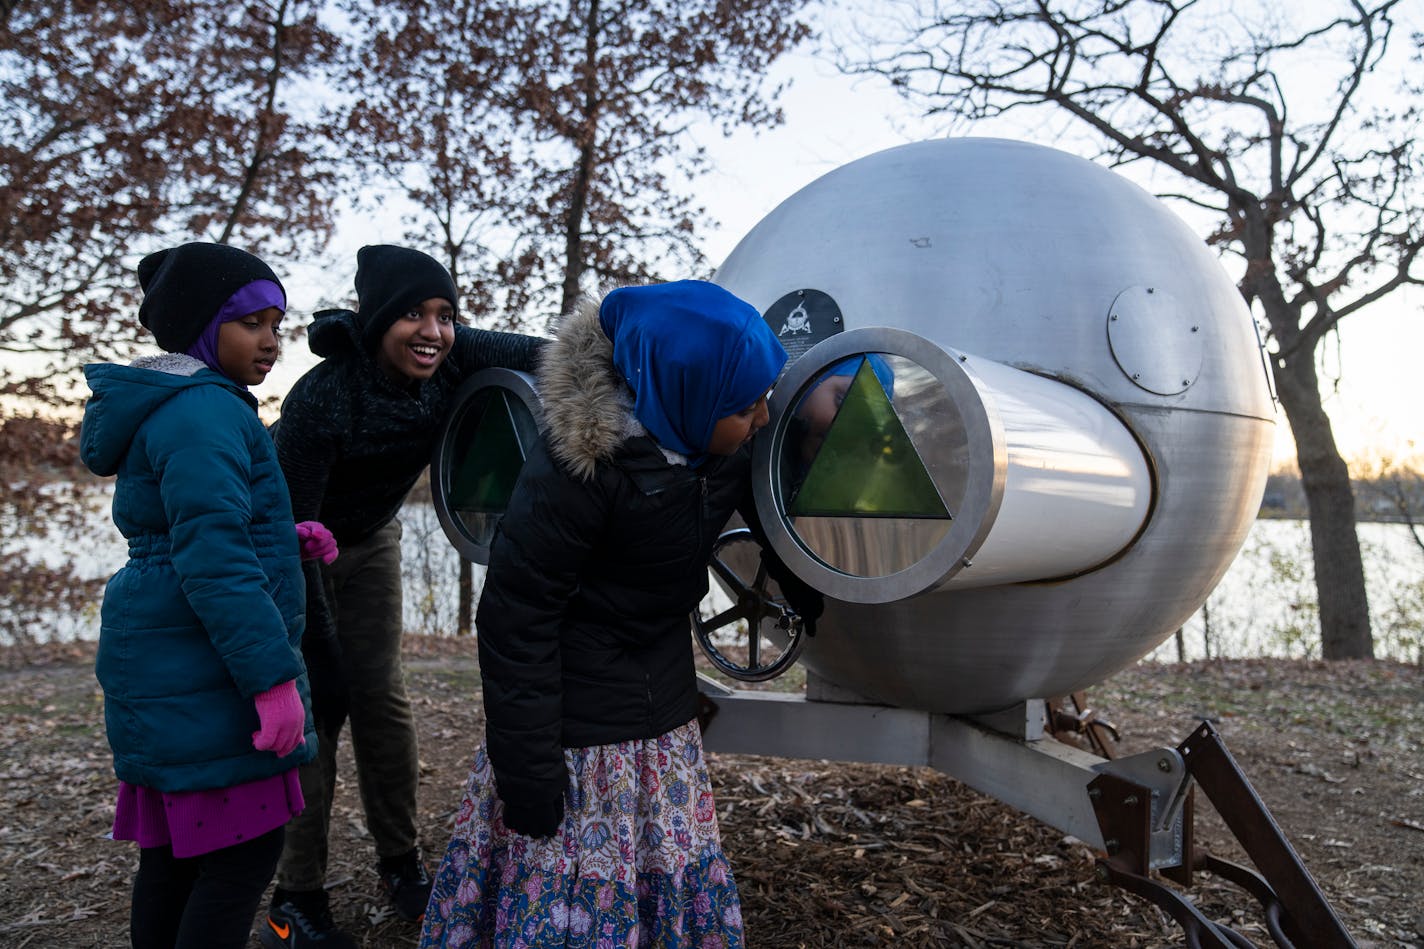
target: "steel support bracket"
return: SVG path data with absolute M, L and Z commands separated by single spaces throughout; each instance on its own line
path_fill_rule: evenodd
M 1099 862 L 1100 876 L 1156 904 L 1181 924 L 1190 946 L 1221 949 L 1254 945 L 1232 929 L 1206 920 L 1183 896 L 1149 878 L 1155 868 L 1172 881 L 1188 887 L 1194 869 L 1213 873 L 1247 890 L 1263 908 L 1267 929 L 1281 949 L 1309 946 L 1313 949 L 1358 949 L 1354 942 L 1212 725 L 1204 721 L 1172 754 L 1155 751 L 1102 765 L 1088 792 L 1102 831 L 1106 859 Z M 1220 859 L 1194 846 L 1192 781 L 1201 788 L 1260 872 Z M 1171 783 L 1158 781 L 1149 763 L 1154 759 L 1160 776 L 1173 776 Z

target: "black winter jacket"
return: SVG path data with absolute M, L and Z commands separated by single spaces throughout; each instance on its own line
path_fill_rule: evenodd
M 698 702 L 688 616 L 708 590 L 707 566 L 716 536 L 749 493 L 749 450 L 692 468 L 681 457 L 663 451 L 632 417 L 631 395 L 612 370 L 611 345 L 597 324 L 598 300 L 586 299 L 564 322 L 557 341 L 545 349 L 539 382 L 548 427 L 528 458 L 494 540 L 477 620 L 489 752 L 502 799 L 547 802 L 562 793 L 566 780 L 562 749 L 656 737 L 695 718 Z
M 547 341 L 533 337 L 456 326 L 453 348 L 431 378 L 407 387 L 390 380 L 363 346 L 360 329 L 350 311 L 333 310 L 320 312 L 309 330 L 309 346 L 323 360 L 300 378 L 284 400 L 281 418 L 273 430 L 278 459 L 288 486 L 295 521 L 318 520 L 330 529 L 341 547 L 360 543 L 392 520 L 429 461 L 437 435 L 452 407 L 457 387 L 472 373 L 491 365 L 532 371 L 536 352 Z M 307 596 L 307 630 L 302 647 L 310 675 L 314 712 L 323 722 L 340 722 L 346 707 L 333 619 L 336 611 L 314 562 L 304 567 Z

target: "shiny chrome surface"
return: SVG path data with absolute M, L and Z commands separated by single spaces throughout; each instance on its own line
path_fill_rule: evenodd
M 1004 499 L 992 529 L 981 546 L 970 554 L 974 563 L 947 582 L 960 588 L 1026 581 L 1045 581 L 1085 572 L 1126 551 L 1145 523 L 1153 495 L 1149 464 L 1141 446 L 1124 423 L 1099 401 L 1063 383 L 974 356 L 964 356 L 964 364 L 985 404 L 990 405 L 1004 433 L 1005 453 Z
M 836 599 L 858 603 L 889 603 L 943 585 L 961 588 L 1064 577 L 1086 571 L 1120 554 L 1141 529 L 1151 499 L 1151 478 L 1140 446 L 1120 420 L 1093 398 L 1056 381 L 943 348 L 913 333 L 886 327 L 867 327 L 844 332 L 810 349 L 780 379 L 770 404 L 779 421 L 757 443 L 757 467 L 772 476 L 756 478 L 755 493 L 764 519 L 787 527 L 769 534 L 774 547 L 799 575 Z M 888 409 L 903 428 L 911 464 L 922 463 L 948 515 L 944 518 L 885 513 L 869 503 L 855 511 L 858 470 L 846 471 L 842 510 L 815 517 L 797 512 L 798 471 L 805 466 L 803 447 L 808 394 L 828 380 L 822 371 L 849 353 L 874 352 L 891 390 Z M 887 452 L 878 429 L 859 433 L 868 443 L 861 454 L 872 461 Z
M 879 566 L 846 558 L 834 569 L 808 551 L 773 503 L 778 473 L 769 446 L 759 445 L 756 491 L 772 540 L 803 577 L 834 596 L 801 660 L 832 683 L 880 702 L 938 712 L 982 712 L 1088 687 L 1153 649 L 1199 607 L 1234 558 L 1258 509 L 1272 446 L 1274 413 L 1254 326 L 1234 284 L 1200 239 L 1150 194 L 1101 167 L 1050 148 L 997 139 L 945 139 L 890 149 L 831 172 L 782 203 L 739 243 L 714 279 L 764 311 L 800 288 L 830 296 L 848 327 L 793 362 L 779 388 L 768 441 L 786 426 L 792 390 L 846 353 L 899 350 L 843 343 L 862 327 L 887 327 L 918 336 L 958 371 L 917 350 L 912 358 L 943 385 L 955 410 L 941 420 L 944 440 L 976 447 L 961 464 L 995 472 L 966 480 L 958 503 L 921 452 L 956 520 L 940 541 L 912 540 L 910 552 Z M 1076 494 L 1124 513 L 1063 532 L 1052 513 Z M 1103 532 L 1091 547 L 1106 560 L 1054 573 L 1064 551 L 1046 550 L 1060 533 L 1076 544 L 1081 532 Z M 991 410 L 1022 431 L 1015 477 L 1008 438 L 962 435 L 960 429 L 989 424 Z M 1128 463 L 1112 478 L 1084 477 L 1084 464 L 1034 469 L 1046 457 L 1086 459 L 1102 447 L 1105 469 Z M 958 544 L 976 565 L 945 574 L 935 555 Z M 845 566 L 881 589 L 875 597 L 847 592 Z M 1009 565 L 982 586 L 958 580 L 994 563 Z M 888 574 L 876 573 L 907 559 L 914 563 Z M 1146 505 L 1145 477 L 1154 491 Z

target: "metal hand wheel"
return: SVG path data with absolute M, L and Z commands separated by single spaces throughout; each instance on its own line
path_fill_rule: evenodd
M 691 616 L 695 640 L 710 662 L 721 672 L 734 679 L 752 682 L 766 681 L 781 674 L 795 662 L 804 644 L 805 633 L 801 618 L 781 599 L 772 595 L 768 588 L 772 582 L 760 557 L 760 548 L 749 529 L 737 528 L 722 533 L 714 545 L 710 566 L 716 585 Z M 731 607 L 718 610 L 717 590 L 731 600 Z M 728 653 L 741 653 L 741 643 L 745 643 L 745 663 Z

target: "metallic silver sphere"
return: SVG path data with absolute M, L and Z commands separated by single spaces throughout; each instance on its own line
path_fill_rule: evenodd
M 713 279 L 759 308 L 796 357 L 777 386 L 770 429 L 757 439 L 757 504 L 774 546 L 794 571 L 828 595 L 827 610 L 801 659 L 829 685 L 887 704 L 947 713 L 983 712 L 1088 687 L 1152 650 L 1198 609 L 1237 553 L 1259 508 L 1273 443 L 1274 409 L 1256 327 L 1236 287 L 1201 239 L 1154 197 L 1115 173 L 1063 152 L 1022 142 L 973 138 L 936 140 L 887 150 L 832 171 L 784 201 L 739 243 Z M 838 374 L 834 421 L 806 442 L 818 388 Z

